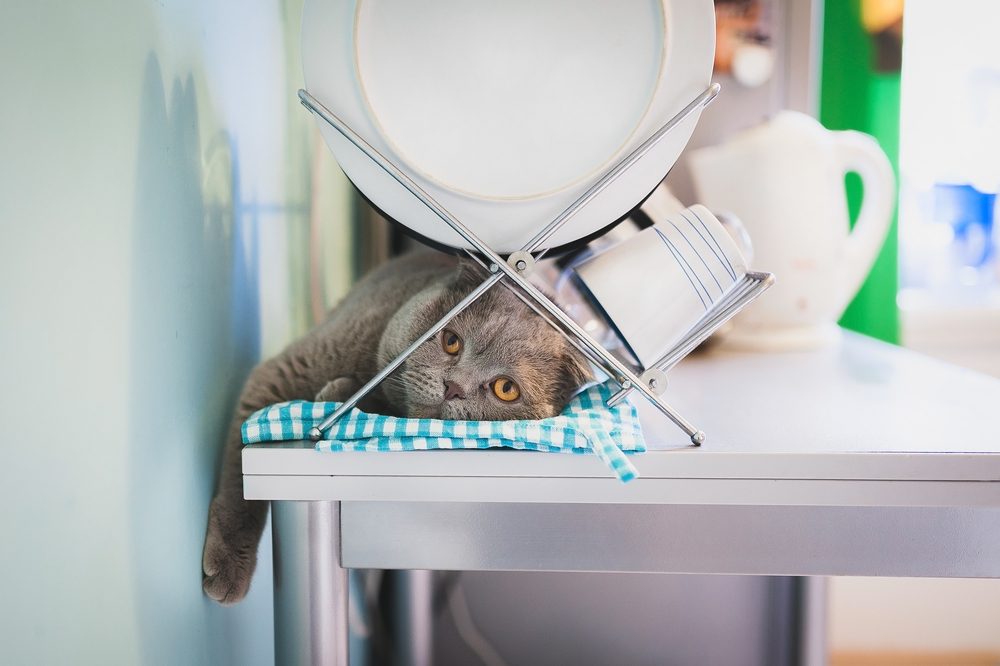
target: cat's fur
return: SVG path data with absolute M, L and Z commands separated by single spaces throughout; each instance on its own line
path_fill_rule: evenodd
M 226 605 L 244 598 L 255 566 L 257 547 L 266 518 L 267 502 L 243 500 L 240 425 L 252 412 L 271 404 L 295 399 L 343 401 L 483 280 L 479 268 L 446 255 L 423 252 L 395 259 L 359 282 L 321 325 L 274 357 L 255 368 L 244 385 L 227 438 L 217 493 L 211 504 L 203 556 L 203 588 L 208 596 Z M 423 345 L 386 381 L 358 406 L 366 411 L 404 416 L 480 420 L 533 419 L 556 415 L 563 407 L 574 390 L 591 377 L 589 367 L 577 351 L 505 288 L 497 286 L 486 293 L 447 326 L 462 339 L 462 352 L 454 357 L 444 352 L 440 334 Z M 489 382 L 498 375 L 515 379 L 522 393 L 518 400 L 505 403 L 493 395 Z M 464 391 L 464 398 L 445 400 L 445 381 L 456 382 Z

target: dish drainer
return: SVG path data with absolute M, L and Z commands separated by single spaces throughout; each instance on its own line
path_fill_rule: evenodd
M 436 335 L 456 316 L 492 288 L 502 283 L 621 387 L 609 403 L 616 404 L 636 390 L 684 432 L 696 447 L 705 442 L 705 433 L 691 424 L 660 398 L 666 389 L 666 372 L 726 322 L 755 299 L 773 283 L 773 274 L 749 272 L 733 285 L 726 293 L 672 349 L 655 362 L 638 373 L 600 344 L 527 279 L 535 263 L 547 253 L 546 241 L 578 212 L 621 176 L 685 119 L 711 103 L 719 93 L 720 85 L 712 84 L 626 156 L 604 172 L 584 193 L 547 224 L 519 250 L 503 258 L 386 157 L 307 91 L 299 90 L 297 95 L 304 106 L 333 128 L 422 203 L 438 218 L 466 241 L 470 247 L 462 249 L 488 272 L 483 281 L 321 423 L 309 432 L 310 439 L 320 440 L 327 430 L 405 362 L 415 350 Z

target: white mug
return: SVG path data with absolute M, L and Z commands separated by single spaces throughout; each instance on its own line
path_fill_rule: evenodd
M 755 265 L 776 275 L 775 287 L 735 318 L 734 330 L 727 334 L 726 342 L 732 346 L 762 349 L 808 348 L 822 345 L 840 334 L 835 324 L 869 272 L 888 231 L 894 209 L 895 181 L 889 160 L 873 138 L 860 132 L 826 130 L 815 118 L 786 110 L 761 126 L 743 132 L 724 144 L 692 151 L 689 162 L 699 199 L 713 210 L 731 212 L 743 222 L 753 241 Z M 851 231 L 844 181 L 847 172 L 857 172 L 863 181 L 864 197 L 860 214 Z
M 656 193 L 642 207 L 654 221 L 653 225 L 574 267 L 575 272 L 593 300 L 645 368 L 652 367 L 685 336 L 746 272 L 746 263 L 736 244 L 719 221 L 702 205 L 679 210 L 670 206 L 664 190 Z

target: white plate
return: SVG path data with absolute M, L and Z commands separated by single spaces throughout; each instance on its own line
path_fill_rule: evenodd
M 644 140 L 709 86 L 714 52 L 714 8 L 710 0 L 307 0 L 303 18 L 302 46 L 306 88 L 496 250 L 515 251 L 588 188 L 600 174 Z M 626 213 L 656 186 L 679 156 L 698 120 L 694 113 L 548 241 L 550 246 L 564 245 L 594 233 Z M 332 128 L 319 120 L 323 135 L 346 173 L 375 205 L 419 234 L 440 243 L 464 248 L 464 241 Z

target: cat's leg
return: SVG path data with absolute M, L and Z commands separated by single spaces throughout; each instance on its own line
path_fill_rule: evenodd
M 327 383 L 314 398 L 318 402 L 332 401 L 335 402 L 343 402 L 354 394 L 362 385 L 352 377 L 342 376 L 334 379 Z
M 241 426 L 245 417 L 238 413 L 234 418 L 227 437 L 217 492 L 210 505 L 203 555 L 203 589 L 207 596 L 225 605 L 238 602 L 246 595 L 256 564 L 258 544 L 266 521 L 268 506 L 267 501 L 249 501 L 243 499 L 241 455 L 242 447 Z
M 258 544 L 266 521 L 268 502 L 244 500 L 243 494 L 241 426 L 245 419 L 255 411 L 268 405 L 294 399 L 310 399 L 316 390 L 310 367 L 287 353 L 256 367 L 244 386 L 227 436 L 216 494 L 210 505 L 203 555 L 203 591 L 211 598 L 225 605 L 238 602 L 246 595 L 256 565 Z

